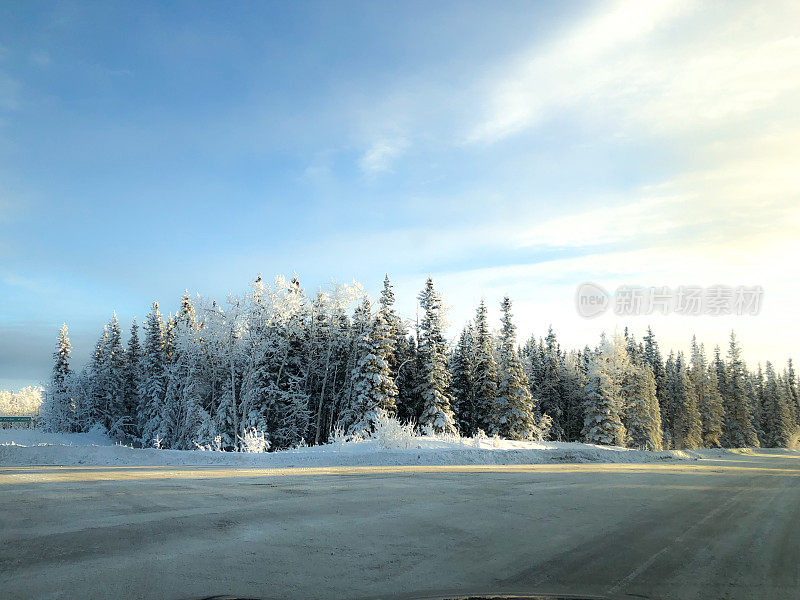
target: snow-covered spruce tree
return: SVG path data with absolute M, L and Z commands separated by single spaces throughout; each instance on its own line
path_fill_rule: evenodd
M 418 425 L 438 433 L 456 433 L 456 429 L 452 407 L 453 400 L 449 392 L 451 374 L 448 369 L 447 358 L 447 349 L 443 334 L 444 324 L 444 307 L 440 294 L 434 289 L 432 278 L 428 278 L 425 286 L 418 298 L 424 314 L 420 326 L 419 350 L 421 365 L 418 393 L 421 401 L 421 412 Z
M 534 400 L 530 392 L 529 383 L 516 347 L 516 328 L 512 321 L 510 298 L 505 297 L 501 305 L 502 315 L 502 327 L 500 335 L 500 351 L 498 375 L 497 396 L 495 400 L 495 416 L 494 420 L 495 432 L 505 438 L 519 440 L 537 437 L 537 427 Z
M 798 385 L 797 376 L 793 367 L 793 361 L 789 357 L 784 375 L 784 378 L 786 382 L 790 405 L 796 426 L 800 426 L 800 396 L 798 392 Z
M 307 429 L 310 417 L 308 406 L 309 398 L 304 388 L 302 380 L 289 374 L 285 389 L 281 389 L 277 401 L 277 429 L 273 430 L 270 437 L 274 444 L 275 449 L 282 449 L 294 447 L 305 443 L 304 434 Z
M 725 413 L 723 399 L 719 389 L 717 373 L 712 364 L 706 368 L 706 382 L 700 408 L 703 427 L 703 448 L 721 447 L 723 442 Z
M 701 447 L 712 448 L 720 445 L 724 415 L 724 411 L 716 380 L 716 373 L 707 362 L 702 344 L 698 345 L 693 335 L 691 350 L 691 356 L 688 374 L 690 388 L 695 396 L 701 423 Z
M 272 447 L 276 449 L 292 447 L 305 442 L 305 436 L 309 428 L 311 413 L 310 409 L 311 399 L 307 389 L 308 379 L 308 365 L 310 333 L 309 328 L 311 313 L 308 301 L 295 275 L 288 283 L 279 283 L 275 286 L 280 289 L 276 305 L 281 325 L 278 331 L 277 354 L 279 367 L 272 394 L 274 401 L 270 411 L 268 423 Z
M 240 349 L 233 361 L 236 372 L 241 371 L 241 385 L 238 410 L 240 417 L 238 428 L 234 425 L 234 419 L 230 420 L 226 429 L 231 440 L 237 437 L 244 441 L 247 435 L 262 437 L 271 444 L 269 420 L 275 405 L 276 397 L 283 392 L 276 387 L 280 369 L 279 361 L 285 356 L 285 340 L 277 334 L 286 315 L 275 310 L 276 306 L 284 306 L 280 294 L 285 293 L 285 282 L 277 280 L 275 290 L 266 284 L 260 275 L 253 281 L 250 293 L 241 300 L 236 299 L 237 312 L 241 312 L 242 325 L 234 338 L 239 340 L 231 347 Z M 277 430 L 278 424 L 274 423 L 272 429 Z
M 456 347 L 451 357 L 451 371 L 452 375 L 451 390 L 454 401 L 454 411 L 459 431 L 464 435 L 474 435 L 477 431 L 477 427 L 475 415 L 475 366 L 474 331 L 472 323 L 468 323 L 463 329 Z
M 572 351 L 566 354 L 561 363 L 560 388 L 564 409 L 564 440 L 569 441 L 576 441 L 580 440 L 584 419 L 584 389 L 586 385 L 586 375 L 583 368 L 583 358 L 581 353 Z
M 477 308 L 474 331 L 474 406 L 473 410 L 474 428 L 488 433 L 494 429 L 494 404 L 497 393 L 497 365 L 494 354 L 494 339 L 489 329 L 487 308 L 483 298 Z
M 699 448 L 702 444 L 702 427 L 696 393 L 692 386 L 687 372 L 685 358 L 682 352 L 679 352 L 675 358 L 671 356 L 669 361 L 670 367 L 667 371 L 667 389 L 668 401 L 671 408 L 672 424 L 672 437 L 673 447 L 679 449 L 690 449 Z
M 124 384 L 125 394 L 123 406 L 124 413 L 130 417 L 126 427 L 126 441 L 131 442 L 138 440 L 138 411 L 141 403 L 142 371 L 141 361 L 142 357 L 142 350 L 138 334 L 139 326 L 135 318 L 132 322 L 128 344 L 125 350 L 125 367 Z
M 741 357 L 741 350 L 736 339 L 734 331 L 732 332 L 729 347 L 728 360 L 725 366 L 725 382 L 723 398 L 726 413 L 725 417 L 724 436 L 725 445 L 729 447 L 759 446 L 755 428 L 752 422 L 752 412 L 748 392 L 748 382 L 746 366 Z
M 765 433 L 767 429 L 765 422 L 768 412 L 765 408 L 765 378 L 761 363 L 758 363 L 757 368 L 755 373 L 749 373 L 750 384 L 749 384 L 751 404 L 755 403 L 757 407 L 758 420 L 756 429 L 761 447 L 767 444 Z
M 346 369 L 349 359 L 350 340 L 352 324 L 346 310 L 349 305 L 364 291 L 360 286 L 353 286 L 346 289 L 338 288 L 334 296 L 335 300 L 331 312 L 331 338 L 328 343 L 331 349 L 331 361 L 326 363 L 323 382 L 326 398 L 326 413 L 323 432 L 323 439 L 327 440 L 334 432 L 349 384 L 350 376 Z M 399 377 L 402 377 L 404 357 L 400 354 Z
M 153 447 L 161 426 L 161 414 L 165 388 L 165 375 L 166 359 L 164 347 L 164 327 L 158 304 L 154 302 L 143 327 L 144 337 L 141 362 L 141 385 L 139 393 L 140 401 L 137 421 L 139 442 L 145 447 Z
M 178 435 L 176 436 L 178 447 L 185 449 L 194 449 L 199 446 L 203 447 L 214 446 L 217 435 L 212 418 L 207 409 L 209 392 L 208 381 L 205 376 L 205 367 L 200 347 L 195 343 L 189 347 L 189 364 L 187 382 L 184 388 L 184 401 L 181 407 Z
M 395 400 L 397 396 L 397 388 L 392 378 L 387 358 L 392 346 L 391 331 L 383 313 L 379 311 L 361 334 L 357 348 L 359 358 L 353 373 L 353 393 L 352 422 L 349 426 L 349 433 L 363 434 L 372 432 L 381 412 L 390 415 L 396 415 Z M 369 300 L 365 297 L 361 309 L 368 317 L 371 311 Z
M 365 336 L 368 336 L 371 328 L 371 304 L 366 296 L 363 296 L 354 310 L 352 320 L 352 327 L 350 331 L 351 338 L 348 343 L 347 360 L 345 367 L 347 371 L 347 387 L 340 412 L 338 423 L 339 429 L 346 432 L 360 419 L 360 409 L 355 390 L 356 379 L 355 375 L 358 371 L 358 365 L 360 353 Z
M 789 399 L 788 384 L 777 376 L 771 362 L 766 361 L 766 373 L 764 389 L 764 406 L 765 410 L 764 427 L 764 442 L 767 447 L 787 447 L 791 436 L 794 430 L 794 426 Z
M 664 364 L 664 370 L 666 379 L 665 396 L 664 402 L 662 406 L 662 426 L 664 433 L 664 439 L 665 447 L 672 448 L 676 448 L 675 435 L 675 415 L 676 405 L 675 390 L 672 386 L 676 364 L 677 355 L 671 350 Z
M 310 428 L 306 438 L 313 444 L 318 444 L 327 439 L 327 417 L 331 414 L 333 394 L 330 386 L 332 371 L 331 366 L 336 357 L 334 351 L 335 334 L 339 321 L 333 314 L 336 309 L 334 298 L 320 289 L 312 302 L 309 337 L 308 386 L 311 414 Z
M 563 391 L 560 379 L 562 358 L 556 336 L 550 325 L 542 350 L 541 370 L 538 384 L 535 389 L 534 393 L 539 402 L 539 408 L 543 414 L 548 415 L 552 420 L 552 427 L 550 433 L 552 439 L 561 441 L 565 440 L 565 416 Z
M 102 425 L 104 420 L 105 412 L 107 382 L 106 381 L 107 369 L 108 327 L 104 326 L 103 332 L 96 342 L 90 365 L 87 370 L 87 381 L 89 385 L 88 396 L 85 402 L 81 403 L 81 410 L 77 416 L 80 423 L 80 431 L 87 431 L 98 424 Z
M 240 450 L 241 426 L 241 392 L 245 359 L 244 354 L 242 337 L 248 312 L 245 300 L 237 296 L 229 296 L 225 309 L 215 302 L 204 308 L 204 323 L 210 340 L 209 351 L 213 358 L 213 386 L 216 391 L 216 411 L 212 413 L 213 427 L 220 437 L 222 448 L 226 450 Z
M 764 419 L 763 411 L 764 401 L 764 387 L 765 383 L 763 374 L 759 365 L 756 374 L 747 370 L 747 377 L 746 386 L 748 401 L 750 408 L 751 421 L 760 445 L 764 446 L 765 434 L 763 427 Z
M 633 334 L 628 331 L 627 326 L 625 329 L 624 337 L 626 341 L 626 349 L 630 358 L 631 363 L 634 365 L 639 366 L 645 362 L 644 353 L 644 345 L 638 342 Z
M 102 415 L 102 423 L 112 438 L 122 441 L 129 441 L 128 433 L 132 431 L 133 423 L 133 414 L 126 413 L 125 404 L 126 392 L 125 388 L 126 370 L 126 362 L 125 351 L 123 346 L 121 329 L 115 312 L 107 327 L 106 348 L 104 352 L 103 372 L 101 378 L 103 394 Z
M 520 353 L 531 386 L 532 394 L 541 384 L 543 379 L 544 363 L 544 341 L 532 335 L 520 349 Z
M 603 338 L 597 351 L 592 354 L 588 367 L 582 438 L 587 443 L 622 446 L 625 442 L 626 432 L 622 420 L 623 401 L 622 392 L 623 380 L 629 368 L 629 360 L 624 342 L 620 336 L 615 336 L 613 341 Z
M 625 393 L 627 397 L 624 414 L 624 423 L 627 435 L 626 441 L 628 446 L 641 449 L 657 451 L 662 449 L 662 435 L 660 410 L 657 399 L 655 379 L 649 364 L 640 360 L 639 364 L 631 364 L 630 371 L 625 383 Z
M 74 420 L 74 407 L 72 398 L 70 393 L 72 373 L 69 362 L 71 353 L 71 347 L 66 324 L 63 324 L 59 331 L 54 359 L 54 365 L 50 381 L 45 394 L 46 400 L 42 413 L 44 430 L 56 432 L 69 432 L 73 430 Z
M 158 435 L 164 447 L 179 449 L 193 449 L 198 441 L 198 433 L 202 426 L 208 427 L 206 421 L 208 417 L 203 408 L 202 391 L 204 387 L 200 377 L 198 330 L 197 314 L 187 290 L 181 298 L 179 311 L 175 318 L 172 330 L 172 357 L 165 369 L 165 387 L 164 400 L 161 406 L 160 423 Z
M 669 408 L 667 402 L 666 387 L 667 389 L 666 374 L 665 367 L 659 347 L 651 328 L 648 327 L 646 336 L 644 336 L 643 359 L 652 369 L 656 383 L 656 392 L 661 414 L 662 427 L 665 437 L 665 445 L 671 446 L 671 431 L 672 425 L 669 416 Z
M 397 416 L 401 422 L 418 422 L 422 404 L 420 396 L 422 369 L 422 358 L 418 349 L 419 327 L 417 323 L 416 335 L 408 335 L 405 345 L 400 356 L 400 364 L 397 377 L 398 391 L 398 397 L 396 402 L 398 411 Z
M 409 352 L 408 331 L 403 319 L 397 315 L 394 307 L 395 296 L 387 273 L 379 299 L 378 312 L 386 324 L 388 332 L 387 359 L 391 376 L 398 389 L 398 394 L 396 402 L 399 405 L 413 393 L 414 382 L 406 376 L 406 361 L 413 358 Z
M 186 391 L 195 384 L 190 379 L 190 371 L 194 372 L 195 352 L 195 342 L 194 338 L 197 328 L 196 313 L 187 290 L 181 298 L 179 311 L 170 329 L 171 343 L 171 358 L 165 366 L 165 385 L 164 400 L 161 406 L 160 423 L 158 435 L 164 447 L 178 449 L 192 448 L 195 440 L 194 431 L 187 432 L 186 421 L 188 405 Z M 198 403 L 196 397 L 192 404 Z

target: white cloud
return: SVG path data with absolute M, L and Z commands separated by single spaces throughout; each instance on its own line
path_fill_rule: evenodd
M 470 142 L 492 142 L 534 126 L 553 113 L 564 109 L 578 111 L 586 120 L 614 124 L 628 133 L 639 134 L 644 131 L 672 136 L 682 132 L 695 132 L 698 127 L 731 125 L 731 121 L 770 107 L 788 96 L 798 101 L 800 93 L 800 37 L 796 32 L 800 6 L 796 2 L 744 5 L 734 2 L 708 5 L 679 1 L 647 2 L 624 0 L 610 10 L 606 8 L 546 48 L 535 47 L 505 67 L 486 83 L 486 113 L 467 135 Z M 787 100 L 777 116 L 790 116 L 797 105 Z
M 520 246 L 580 247 L 585 246 L 595 246 L 621 242 L 641 240 L 642 237 L 665 233 L 678 227 L 679 223 L 664 219 L 663 214 L 670 206 L 680 202 L 681 198 L 665 197 L 658 197 L 612 206 L 605 206 L 554 218 L 536 224 L 528 228 L 518 236 Z
M 397 160 L 405 151 L 409 144 L 405 138 L 396 138 L 392 139 L 382 139 L 373 143 L 360 159 L 359 164 L 361 168 L 365 173 L 374 174 L 390 170 L 393 162 Z

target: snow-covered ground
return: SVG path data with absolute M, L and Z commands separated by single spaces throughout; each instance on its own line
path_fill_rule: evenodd
M 508 441 L 492 438 L 467 438 L 432 436 L 414 436 L 410 438 L 348 441 L 313 447 L 306 447 L 271 453 L 236 453 L 212 451 L 192 451 L 137 449 L 118 445 L 100 433 L 74 434 L 54 434 L 31 430 L 0 430 L 0 466 L 52 465 L 121 466 L 155 466 L 208 465 L 252 467 L 312 467 L 345 466 L 488 464 L 523 464 L 565 462 L 622 462 L 631 463 L 694 459 L 699 453 L 676 451 L 651 452 L 578 443 Z

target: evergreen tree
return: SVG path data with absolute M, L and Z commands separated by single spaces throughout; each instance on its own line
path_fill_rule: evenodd
M 651 328 L 648 326 L 647 333 L 644 337 L 643 359 L 650 367 L 653 372 L 656 384 L 656 392 L 661 414 L 662 427 L 667 438 L 668 446 L 671 442 L 671 423 L 669 419 L 669 408 L 667 405 L 667 400 L 666 389 L 667 387 L 665 367 L 659 347 Z
M 764 390 L 764 404 L 766 417 L 764 423 L 764 437 L 765 445 L 769 447 L 787 447 L 794 429 L 793 417 L 790 406 L 788 384 L 777 376 L 771 362 L 767 361 L 766 366 L 766 374 Z
M 141 369 L 142 351 L 138 335 L 139 326 L 134 317 L 132 322 L 129 341 L 125 353 L 124 382 L 124 400 L 122 409 L 125 419 L 124 437 L 127 442 L 134 442 L 138 436 L 138 412 L 141 401 L 140 393 L 142 384 L 141 375 Z
M 164 327 L 158 304 L 154 302 L 143 327 L 144 331 L 144 341 L 141 362 L 141 371 L 140 404 L 138 414 L 138 430 L 140 443 L 146 447 L 153 446 L 161 428 L 161 418 L 165 389 L 165 375 L 166 359 L 164 341 Z
M 689 382 L 689 389 L 695 397 L 695 402 L 698 408 L 701 425 L 701 447 L 719 447 L 722 434 L 724 414 L 721 397 L 717 386 L 715 370 L 707 362 L 702 344 L 698 345 L 695 337 L 692 338 L 691 356 L 688 374 Z
M 399 370 L 405 357 L 407 341 L 407 330 L 405 325 L 394 309 L 395 297 L 388 275 L 386 275 L 383 284 L 383 288 L 380 295 L 378 312 L 385 323 L 387 331 L 386 358 L 393 380 L 397 379 Z
M 69 363 L 71 352 L 71 347 L 66 324 L 63 324 L 58 335 L 56 349 L 54 355 L 54 365 L 49 385 L 46 391 L 47 401 L 43 413 L 45 430 L 56 432 L 71 432 L 74 424 L 74 407 L 71 395 L 71 379 L 73 374 Z
M 667 392 L 673 426 L 672 431 L 672 439 L 674 447 L 680 449 L 690 449 L 699 448 L 702 444 L 702 427 L 696 393 L 692 387 L 685 365 L 685 359 L 683 353 L 678 353 L 677 357 L 673 360 L 671 356 L 669 361 L 671 368 L 667 369 Z
M 398 386 L 398 398 L 396 403 L 398 410 L 398 419 L 404 422 L 416 422 L 421 412 L 421 399 L 419 394 L 422 387 L 422 358 L 418 346 L 419 333 L 417 327 L 417 336 L 409 335 L 399 356 L 400 362 L 396 381 Z
M 529 383 L 516 348 L 516 329 L 511 320 L 511 302 L 506 296 L 502 303 L 502 326 L 500 344 L 500 354 L 497 393 L 495 404 L 495 431 L 500 435 L 509 439 L 532 439 L 537 433 L 534 401 L 529 388 Z
M 354 394 L 350 429 L 350 433 L 361 433 L 373 431 L 380 414 L 394 416 L 396 412 L 395 400 L 397 395 L 397 388 L 392 378 L 387 358 L 391 351 L 392 346 L 391 331 L 383 313 L 379 311 L 371 322 L 364 329 L 359 339 L 358 348 L 359 359 L 353 373 L 354 385 Z M 369 300 L 365 297 L 362 306 L 362 311 L 368 318 L 371 311 Z
M 473 436 L 477 430 L 477 422 L 475 412 L 475 363 L 474 330 L 472 324 L 468 323 L 461 333 L 458 344 L 454 350 L 451 363 L 452 381 L 451 385 L 452 395 L 455 400 L 454 410 L 459 430 L 462 434 Z
M 762 428 L 763 416 L 762 417 L 763 394 L 763 381 L 758 380 L 757 375 L 747 370 L 746 373 L 746 393 L 750 410 L 751 422 L 757 439 L 760 445 L 763 445 L 764 432 Z
M 586 374 L 584 370 L 583 355 L 579 352 L 569 352 L 561 363 L 560 388 L 560 393 L 563 400 L 564 410 L 564 440 L 569 441 L 580 441 L 584 418 L 584 389 L 586 385 Z
M 130 416 L 125 413 L 124 404 L 126 395 L 125 386 L 126 361 L 121 336 L 121 330 L 115 313 L 104 329 L 104 333 L 98 341 L 92 364 L 92 384 L 93 392 L 91 408 L 86 424 L 89 427 L 99 424 L 103 426 L 111 437 L 127 442 L 126 432 L 130 430 Z
M 494 404 L 497 393 L 497 366 L 494 355 L 494 341 L 488 325 L 488 314 L 485 301 L 481 300 L 476 313 L 474 337 L 474 406 L 473 410 L 474 430 L 491 431 L 494 427 Z
M 748 397 L 750 402 L 752 421 L 760 444 L 764 446 L 766 442 L 765 427 L 765 420 L 767 416 L 765 409 L 765 379 L 760 362 L 755 373 L 748 373 Z
M 589 362 L 584 410 L 584 423 L 582 433 L 583 440 L 588 443 L 623 446 L 626 438 L 626 431 L 622 421 L 623 400 L 622 393 L 623 378 L 629 369 L 629 361 L 623 340 L 616 336 L 613 342 L 603 338 L 597 352 L 592 354 Z
M 447 363 L 447 349 L 443 334 L 444 322 L 444 307 L 440 294 L 434 289 L 432 279 L 428 278 L 425 287 L 419 295 L 419 301 L 424 313 L 420 326 L 419 352 L 421 360 L 421 368 L 419 384 L 419 393 L 422 411 L 419 420 L 420 426 L 438 433 L 456 433 L 456 429 L 452 407 L 453 400 L 449 392 L 451 375 Z
M 310 330 L 309 326 L 311 314 L 307 300 L 296 274 L 285 287 L 285 293 L 281 296 L 282 302 L 283 324 L 278 335 L 278 344 L 279 366 L 273 394 L 274 402 L 270 410 L 272 422 L 270 433 L 274 448 L 279 449 L 292 447 L 305 443 L 305 436 L 309 426 L 311 417 L 310 396 L 307 388 L 309 367 Z M 351 397 L 353 392 L 353 383 L 351 378 Z
M 728 359 L 725 369 L 725 385 L 723 397 L 726 411 L 724 431 L 725 445 L 729 447 L 759 446 L 755 429 L 752 422 L 751 409 L 747 386 L 748 382 L 746 366 L 741 358 L 741 350 L 734 334 L 732 331 L 729 347 Z
M 101 336 L 98 338 L 89 368 L 88 381 L 90 386 L 88 399 L 82 406 L 82 410 L 78 417 L 81 431 L 87 431 L 97 425 L 104 425 L 107 413 L 107 382 L 106 378 L 108 373 L 108 326 L 106 325 Z
M 545 339 L 541 364 L 541 374 L 534 393 L 539 401 L 540 410 L 552 419 L 551 437 L 556 440 L 565 440 L 565 435 L 564 408 L 560 377 L 561 373 L 561 360 L 560 351 L 555 334 L 551 326 Z
M 662 449 L 662 435 L 660 410 L 657 399 L 655 379 L 649 364 L 643 363 L 638 365 L 632 364 L 625 386 L 627 398 L 625 410 L 624 424 L 627 435 L 627 445 L 635 448 L 658 451 Z
M 194 339 L 197 329 L 197 316 L 188 291 L 180 299 L 180 308 L 169 328 L 169 350 L 172 358 L 166 362 L 164 377 L 165 384 L 164 397 L 160 410 L 158 436 L 166 447 L 181 449 L 191 449 L 195 441 L 195 426 L 199 427 L 197 408 L 201 403 L 194 392 L 198 382 L 193 381 L 196 370 L 195 343 Z
M 788 399 L 793 416 L 794 424 L 796 427 L 800 426 L 800 397 L 798 394 L 797 378 L 793 366 L 793 362 L 791 358 L 789 358 L 786 367 L 784 377 L 787 387 Z
M 206 425 L 207 416 L 204 411 L 202 395 L 203 383 L 199 377 L 199 366 L 198 345 L 195 338 L 198 330 L 197 314 L 187 290 L 181 298 L 179 311 L 173 320 L 170 330 L 171 360 L 165 364 L 165 385 L 164 398 L 160 411 L 159 438 L 166 447 L 178 449 L 192 449 L 198 441 L 199 430 Z
M 723 400 L 719 388 L 716 369 L 710 364 L 706 371 L 706 380 L 700 407 L 703 430 L 703 447 L 710 448 L 721 446 L 723 441 L 725 412 Z
M 312 420 L 308 440 L 316 444 L 322 443 L 328 440 L 334 420 L 338 418 L 338 401 L 342 384 L 346 379 L 345 366 L 348 361 L 349 333 L 350 324 L 345 309 L 357 292 L 356 287 L 336 285 L 331 295 L 319 291 L 313 304 L 310 337 L 309 383 L 308 388 L 312 398 Z

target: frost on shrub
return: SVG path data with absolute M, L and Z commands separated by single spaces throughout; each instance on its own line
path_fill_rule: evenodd
M 89 434 L 95 436 L 106 436 L 108 432 L 104 426 L 100 423 L 96 423 L 86 432 Z
M 544 413 L 533 426 L 531 438 L 536 441 L 544 441 L 548 436 L 552 427 L 552 418 L 548 415 Z
M 194 443 L 197 448 L 202 451 L 213 451 L 220 452 L 223 450 L 222 445 L 222 435 L 216 435 L 210 442 L 206 444 L 202 444 L 195 441 Z
M 411 448 L 415 440 L 414 427 L 412 423 L 403 423 L 382 409 L 376 409 L 372 420 L 372 431 L 367 435 L 377 441 L 380 446 L 386 449 L 407 449 Z
M 242 436 L 237 436 L 241 444 L 241 451 L 247 453 L 264 453 L 269 449 L 270 445 L 265 432 L 256 428 L 251 428 L 253 429 L 245 430 Z
M 483 429 L 478 428 L 477 432 L 473 438 L 473 443 L 476 448 L 480 449 L 484 443 L 488 441 L 489 437 L 486 434 Z
M 420 430 L 421 435 L 438 441 L 461 444 L 463 443 L 462 439 L 459 433 L 448 429 L 442 429 L 430 424 L 426 424 L 421 427 Z
M 338 425 L 336 425 L 333 430 L 329 439 L 329 444 L 338 445 L 340 446 L 350 441 L 351 441 L 352 436 L 345 433 L 345 431 Z

